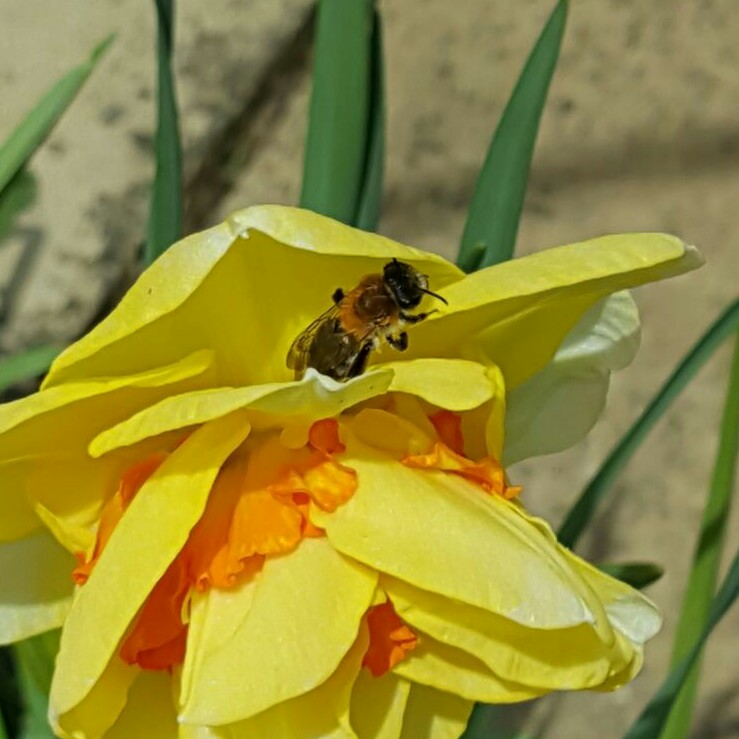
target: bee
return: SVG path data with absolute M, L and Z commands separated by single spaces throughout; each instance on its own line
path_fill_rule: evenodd
M 333 305 L 311 323 L 294 341 L 287 355 L 287 367 L 294 370 L 296 378 L 301 378 L 308 367 L 340 381 L 359 376 L 365 371 L 371 354 L 385 342 L 398 351 L 406 351 L 409 337 L 403 327 L 420 323 L 435 311 L 410 314 L 405 311 L 418 307 L 425 293 L 448 305 L 444 298 L 428 289 L 428 276 L 421 273 L 409 264 L 393 259 L 384 266 L 382 274 L 377 273 L 364 276 L 356 287 L 346 293 L 340 287 L 332 294 Z

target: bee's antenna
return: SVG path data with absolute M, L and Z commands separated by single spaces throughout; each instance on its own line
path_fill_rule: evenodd
M 448 301 L 444 298 L 436 293 L 433 292 L 427 289 L 421 289 L 422 292 L 431 296 L 439 300 L 445 304 L 446 305 L 448 305 Z

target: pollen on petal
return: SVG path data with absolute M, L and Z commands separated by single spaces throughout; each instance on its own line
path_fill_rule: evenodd
M 362 662 L 376 678 L 383 675 L 404 659 L 407 654 L 417 646 L 418 638 L 414 632 L 399 618 L 390 600 L 384 603 L 373 607 L 368 611 L 367 622 L 370 638 L 370 642 Z

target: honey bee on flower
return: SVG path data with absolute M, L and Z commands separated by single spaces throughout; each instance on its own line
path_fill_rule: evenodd
M 290 347 L 287 360 L 288 367 L 295 370 L 298 380 L 309 366 L 327 376 L 340 380 L 356 377 L 365 371 L 371 352 L 379 348 L 384 340 L 394 349 L 404 352 L 408 347 L 408 336 L 403 327 L 423 322 L 431 313 L 424 312 L 412 314 L 406 311 L 418 307 L 425 293 L 445 303 L 445 299 L 428 289 L 428 276 L 422 274 L 412 266 L 394 258 L 384 266 L 382 274 L 365 275 L 354 289 L 346 293 L 339 287 L 333 294 L 334 304 L 303 330 Z
M 673 237 L 656 234 L 611 236 L 542 252 L 467 275 L 437 256 L 293 207 L 261 206 L 235 213 L 226 223 L 176 243 L 141 276 L 111 315 L 58 357 L 39 393 L 0 407 L 0 552 L 6 573 L 35 571 L 1 591 L 5 600 L 0 639 L 5 644 L 58 626 L 63 628 L 50 697 L 50 719 L 59 737 L 137 736 L 155 715 L 162 737 L 380 737 L 411 738 L 419 721 L 433 738 L 461 735 L 474 702 L 505 703 L 526 700 L 554 690 L 616 689 L 641 669 L 643 646 L 660 628 L 660 614 L 644 595 L 597 570 L 558 544 L 548 525 L 527 512 L 505 471 L 506 461 L 527 458 L 582 436 L 598 415 L 610 371 L 632 359 L 639 316 L 624 289 L 685 272 L 701 263 L 695 250 Z M 449 305 L 430 321 L 417 321 L 403 354 L 393 352 L 412 308 L 401 301 L 368 333 L 352 335 L 351 349 L 325 365 L 323 344 L 299 339 L 291 361 L 302 376 L 294 380 L 284 362 L 298 335 L 326 310 L 326 296 L 337 286 L 362 285 L 362 276 L 383 274 L 406 269 L 419 298 L 432 286 Z M 606 379 L 587 388 L 595 400 L 563 409 L 558 394 L 542 391 L 539 377 L 556 384 L 559 352 L 575 353 L 589 346 L 574 382 Z M 343 311 L 351 289 L 331 308 L 343 330 L 328 329 L 333 342 L 351 328 Z M 606 344 L 594 352 L 589 338 L 606 323 Z

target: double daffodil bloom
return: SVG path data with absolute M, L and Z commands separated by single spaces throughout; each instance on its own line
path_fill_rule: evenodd
M 182 240 L 145 272 L 110 316 L 58 358 L 39 393 L 0 408 L 0 638 L 4 643 L 63 625 L 50 702 L 50 719 L 60 737 L 335 738 L 451 737 L 461 734 L 474 701 L 514 703 L 554 690 L 614 689 L 640 671 L 643 644 L 660 628 L 657 609 L 640 593 L 596 570 L 558 544 L 548 525 L 526 512 L 500 464 L 556 449 L 584 435 L 602 406 L 610 371 L 629 362 L 638 341 L 638 318 L 626 288 L 685 272 L 701 262 L 695 251 L 674 237 L 652 234 L 611 236 L 537 253 L 466 276 L 441 258 L 297 209 L 267 205 L 241 211 L 219 226 Z M 402 355 L 389 348 L 376 352 L 366 374 L 341 384 L 312 371 L 294 381 L 284 362 L 294 337 L 328 306 L 335 287 L 350 288 L 394 257 L 416 266 L 449 304 L 409 331 L 410 347 Z

